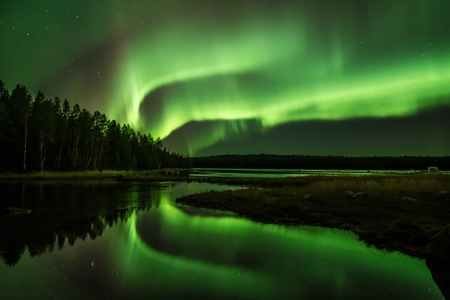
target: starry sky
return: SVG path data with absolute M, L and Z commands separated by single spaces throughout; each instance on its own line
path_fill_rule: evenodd
M 450 0 L 409 0 L 387 1 L 364 0 L 268 1 L 208 0 L 154 0 L 150 1 L 100 0 L 89 1 L 59 0 L 25 1 L 2 1 L 0 13 L 0 77 L 10 91 L 19 83 L 25 85 L 33 95 L 40 89 L 48 97 L 67 98 L 72 106 L 76 103 L 92 112 L 98 110 L 121 123 L 129 123 L 135 130 L 163 138 L 163 144 L 171 151 L 192 155 L 268 153 L 365 156 L 370 155 L 450 155 L 450 17 Z

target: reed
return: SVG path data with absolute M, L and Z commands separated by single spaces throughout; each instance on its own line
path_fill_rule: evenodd
M 60 172 L 46 172 L 48 171 L 40 172 L 18 173 L 4 173 L 0 174 L 0 180 L 105 180 L 109 179 L 122 180 L 133 180 L 137 181 L 142 180 L 166 180 L 175 178 L 175 179 L 187 176 L 191 170 L 187 169 L 164 169 L 162 170 L 114 170 L 92 171 Z

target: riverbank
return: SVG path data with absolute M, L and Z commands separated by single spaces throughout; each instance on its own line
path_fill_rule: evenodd
M 321 176 L 299 177 L 282 179 L 249 179 L 252 183 L 250 188 L 232 191 L 217 192 L 212 191 L 178 198 L 177 203 L 191 206 L 231 212 L 256 222 L 289 226 L 307 225 L 348 230 L 354 233 L 367 245 L 390 251 L 399 251 L 407 255 L 420 258 L 427 258 L 427 262 L 436 282 L 445 296 L 450 297 L 450 292 L 446 286 L 450 286 L 449 267 L 439 254 L 430 253 L 430 245 L 438 235 L 450 222 L 450 177 L 443 175 L 428 175 L 366 176 L 362 177 L 348 176 L 327 177 Z M 446 248 L 442 250 L 445 257 L 449 258 Z
M 235 191 L 217 192 L 212 191 L 188 196 L 177 199 L 178 203 L 205 208 L 230 211 L 257 222 L 284 225 L 309 225 L 343 229 L 352 231 L 369 245 L 373 245 L 381 249 L 397 250 L 411 256 L 424 257 L 424 248 L 441 229 L 450 223 L 450 177 L 442 175 L 403 175 L 389 176 L 339 176 L 335 177 L 321 176 L 297 177 L 271 179 L 265 178 L 215 178 L 207 179 L 208 182 L 218 183 L 237 184 L 236 179 L 252 187 Z
M 17 173 L 0 173 L 0 180 L 12 180 L 16 181 L 27 180 L 101 180 L 132 181 L 183 181 L 189 179 L 190 169 L 162 169 L 160 170 L 132 171 L 128 170 L 115 170 L 93 171 L 61 172 L 39 172 Z

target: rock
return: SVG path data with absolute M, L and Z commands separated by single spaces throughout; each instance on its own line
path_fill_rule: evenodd
M 355 199 L 356 199 L 356 194 L 354 192 L 350 191 L 345 191 L 344 194 L 346 198 L 350 200 Z
M 402 201 L 415 202 L 417 202 L 417 199 L 411 197 L 405 196 L 401 198 Z
M 380 184 L 374 181 L 367 181 L 366 184 L 366 186 L 375 187 L 379 187 L 380 185 Z
M 119 179 L 121 179 L 125 177 L 124 174 L 120 174 L 116 177 Z
M 450 260 L 450 224 L 442 228 L 441 232 L 436 235 L 427 247 L 425 252 L 427 257 L 428 258 L 446 261 L 449 262 Z
M 304 200 L 313 200 L 316 198 L 312 195 L 311 195 L 307 194 L 309 195 L 305 195 L 301 198 Z

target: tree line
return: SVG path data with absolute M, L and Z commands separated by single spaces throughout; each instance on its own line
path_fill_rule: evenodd
M 223 155 L 203 157 L 193 157 L 193 163 L 196 168 L 252 168 L 285 169 L 337 169 L 360 170 L 426 170 L 430 166 L 436 166 L 442 170 L 450 170 L 450 156 L 442 156 L 438 157 L 430 156 L 402 156 L 398 157 L 386 156 L 358 157 L 332 156 L 296 155 L 278 155 L 261 154 L 257 155 Z
M 33 97 L 25 86 L 18 84 L 10 93 L 6 88 L 4 83 L 0 79 L 0 171 L 36 171 L 53 170 L 60 171 L 114 169 L 119 170 L 142 169 L 175 168 L 185 168 L 190 167 L 191 160 L 181 154 L 170 152 L 164 147 L 160 138 L 153 138 L 151 134 L 142 134 L 136 131 L 127 124 L 121 125 L 114 120 L 109 120 L 106 115 L 96 111 L 92 113 L 76 104 L 71 107 L 68 100 L 61 101 L 58 97 L 49 99 L 40 91 Z

